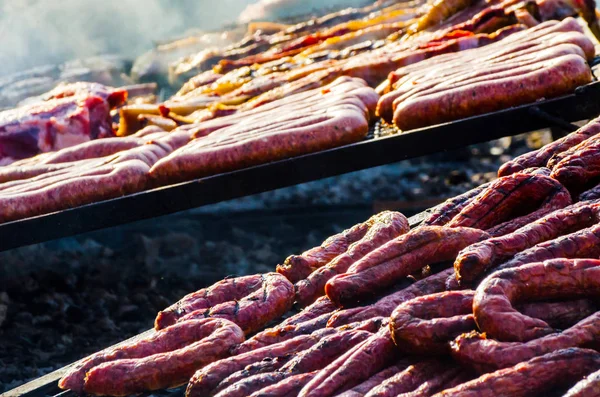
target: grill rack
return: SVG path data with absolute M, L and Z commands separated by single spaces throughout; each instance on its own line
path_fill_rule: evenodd
M 549 127 L 555 127 L 570 132 L 577 128 L 572 122 L 592 118 L 600 114 L 600 82 L 596 81 L 578 88 L 574 94 L 442 124 L 395 134 L 393 128 L 379 123 L 372 127 L 368 137 L 360 142 L 332 149 L 168 186 L 48 214 L 6 223 L 0 225 L 0 251 L 7 250 L 169 214 L 193 208 L 285 187 L 444 151 Z

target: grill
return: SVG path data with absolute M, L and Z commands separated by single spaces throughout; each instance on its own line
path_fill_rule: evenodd
M 600 112 L 600 80 L 577 89 L 574 94 L 550 100 L 544 100 L 531 104 L 398 134 L 392 127 L 377 122 L 364 141 L 328 150 L 156 189 L 58 212 L 7 223 L 0 225 L 0 251 L 52 240 L 150 218 L 263 192 L 439 152 L 549 127 L 555 127 L 570 132 L 578 128 L 570 122 L 596 117 Z

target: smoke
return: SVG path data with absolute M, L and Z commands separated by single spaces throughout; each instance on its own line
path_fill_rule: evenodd
M 0 76 L 44 64 L 54 64 L 77 58 L 110 53 L 120 54 L 132 59 L 152 47 L 154 42 L 181 35 L 191 28 L 206 30 L 216 29 L 225 24 L 235 22 L 239 14 L 253 0 L 105 0 L 101 1 L 81 0 L 0 0 Z
M 242 23 L 246 23 L 255 20 L 276 20 L 291 15 L 298 15 L 307 14 L 314 10 L 318 10 L 324 6 L 334 8 L 364 5 L 369 1 L 361 0 L 330 0 L 326 1 L 320 0 L 261 0 L 254 4 L 250 4 L 242 13 L 238 19 Z

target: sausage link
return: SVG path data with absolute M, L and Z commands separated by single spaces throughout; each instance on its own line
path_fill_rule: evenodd
M 397 363 L 380 371 L 363 382 L 349 390 L 336 396 L 339 397 L 362 397 L 370 391 L 392 376 L 405 370 L 411 363 L 411 361 L 407 359 L 402 359 Z
M 584 379 L 580 381 L 562 397 L 596 397 L 600 395 L 600 371 L 596 371 L 588 375 Z
M 313 371 L 313 372 L 301 374 L 293 375 L 273 385 L 264 388 L 252 394 L 250 397 L 296 397 L 302 388 L 314 378 L 318 371 Z

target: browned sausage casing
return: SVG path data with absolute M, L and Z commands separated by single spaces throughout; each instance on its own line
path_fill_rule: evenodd
M 596 397 L 600 395 L 600 371 L 596 371 L 588 375 L 567 392 L 563 397 Z

